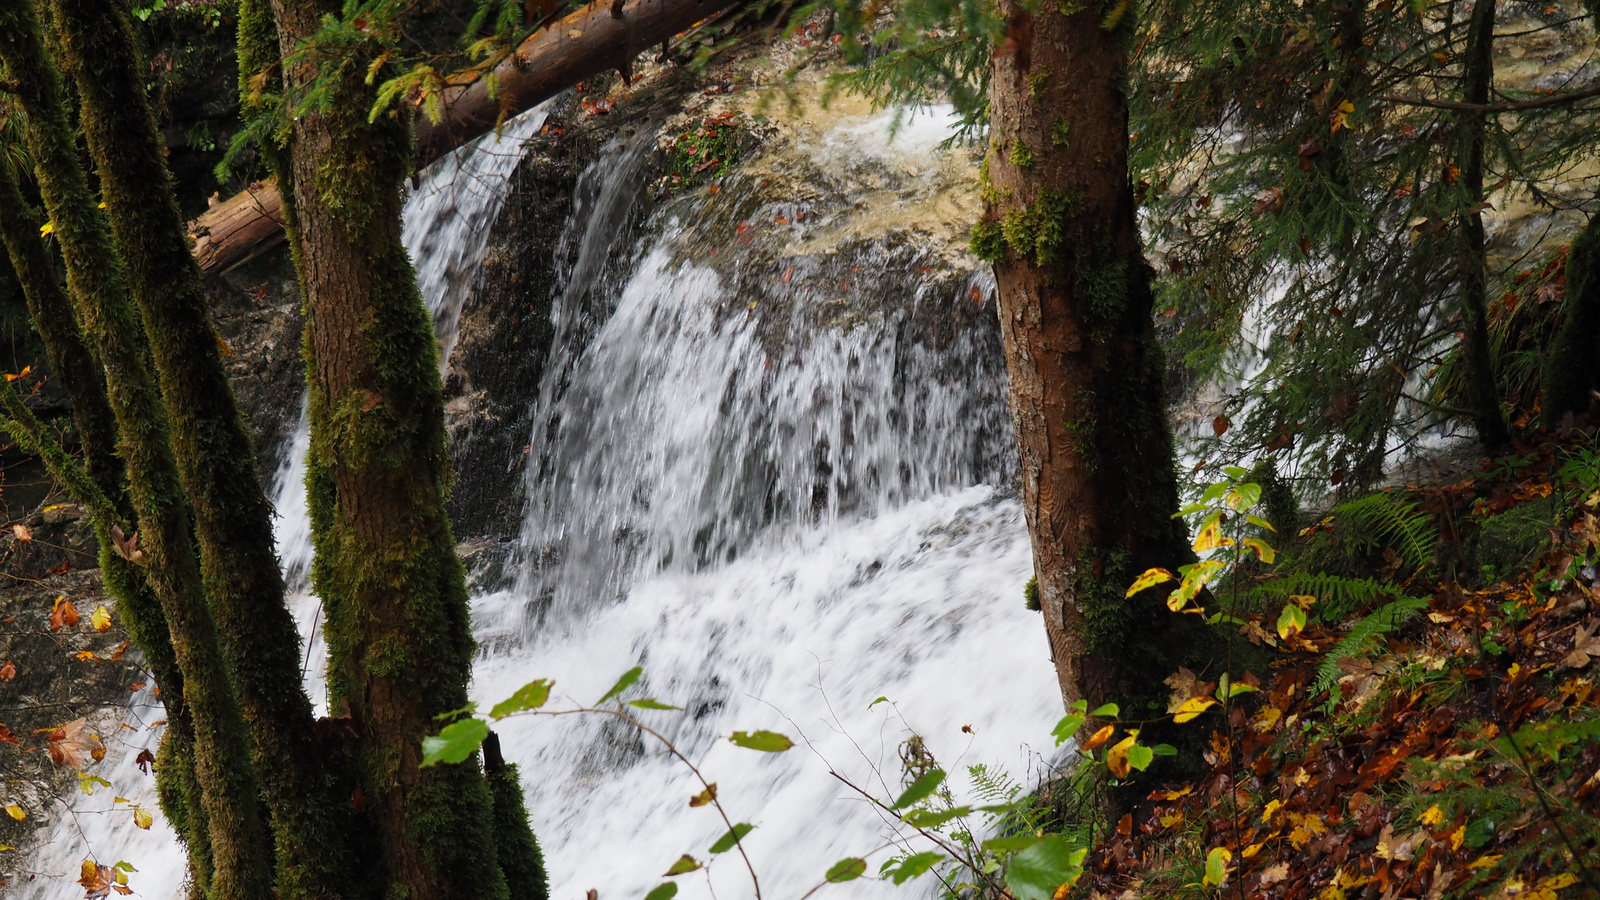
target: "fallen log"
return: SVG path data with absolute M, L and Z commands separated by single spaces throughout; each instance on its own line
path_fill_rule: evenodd
M 424 166 L 459 146 L 492 130 L 498 122 L 532 107 L 584 79 L 612 70 L 630 71 L 631 61 L 644 49 L 663 42 L 703 20 L 745 1 L 733 0 L 596 0 L 525 39 L 514 54 L 494 68 L 499 94 L 491 98 L 484 78 L 448 89 L 443 101 L 445 115 L 437 125 L 419 114 L 415 127 L 418 167 Z M 218 203 L 190 224 L 194 255 L 204 271 L 225 271 L 283 240 L 281 200 L 272 182 L 258 182 L 243 192 Z

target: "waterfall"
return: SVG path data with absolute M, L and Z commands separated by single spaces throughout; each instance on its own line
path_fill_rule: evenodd
M 1047 731 L 1060 709 L 1042 624 L 1020 599 L 1032 556 L 1019 504 L 1009 493 L 1014 453 L 994 324 L 936 334 L 993 287 L 984 274 L 922 277 L 942 264 L 920 251 L 871 240 L 794 255 L 788 238 L 731 245 L 698 225 L 730 207 L 753 220 L 774 210 L 750 210 L 761 180 L 724 180 L 717 205 L 690 199 L 662 205 L 624 266 L 605 272 L 572 264 L 552 311 L 557 339 L 536 402 L 519 570 L 509 588 L 474 598 L 474 624 L 485 653 L 475 669 L 474 700 L 491 705 L 534 677 L 555 678 L 555 704 L 592 703 L 628 667 L 644 667 L 643 693 L 684 709 L 637 713 L 701 766 L 736 820 L 757 825 L 745 842 L 769 898 L 799 898 L 837 860 L 884 844 L 885 821 L 828 772 L 832 769 L 889 798 L 900 791 L 899 743 L 915 732 L 951 771 L 959 795 L 968 763 L 997 763 L 1025 782 L 1054 750 Z M 727 826 L 711 811 L 687 806 L 699 784 L 657 745 L 606 718 L 506 719 L 497 725 L 507 757 L 519 763 L 557 899 L 574 900 L 593 887 L 604 900 L 637 900 L 683 852 L 700 857 Z M 892 142 L 888 115 L 840 121 L 809 153 L 837 177 L 905 178 L 936 165 L 945 130 L 922 119 Z M 706 877 L 679 878 L 682 897 L 751 897 L 749 877 L 731 853 Z M 616 229 L 592 224 L 617 212 L 595 204 L 575 211 L 564 241 L 583 235 L 578 257 L 601 258 Z M 787 733 L 802 745 L 778 756 L 740 749 L 718 738 L 759 727 Z M 583 178 L 628 182 L 627 147 L 612 147 Z M 826 889 L 829 895 L 888 896 L 907 889 L 868 879 Z
M 628 667 L 644 666 L 643 691 L 684 710 L 639 712 L 700 765 L 734 818 L 757 826 L 744 841 L 769 900 L 797 900 L 839 858 L 880 848 L 891 824 L 829 773 L 831 768 L 884 798 L 900 790 L 900 742 L 917 733 L 949 772 L 959 797 L 967 764 L 997 763 L 1025 782 L 1055 753 L 1048 730 L 1061 708 L 1042 625 L 1021 601 L 1032 557 L 1020 507 L 1012 492 L 1014 454 L 993 313 L 991 280 L 972 263 L 894 236 L 921 226 L 917 204 L 938 198 L 949 115 L 918 116 L 893 134 L 889 114 L 837 116 L 788 163 L 858 199 L 832 210 L 796 197 L 767 208 L 758 177 L 726 179 L 714 204 L 698 194 L 660 202 L 640 225 L 653 134 L 612 141 L 578 179 L 572 213 L 555 248 L 559 279 L 548 308 L 554 337 L 540 385 L 527 385 L 534 423 L 526 458 L 526 514 L 508 582 L 472 598 L 480 652 L 471 693 L 490 705 L 536 677 L 555 678 L 554 705 L 592 703 Z M 603 900 L 638 900 L 683 852 L 700 857 L 726 827 L 711 810 L 686 805 L 698 788 L 685 769 L 632 731 L 596 718 L 514 718 L 497 724 L 506 757 L 518 764 L 557 900 L 577 900 L 593 887 Z M 540 126 L 537 112 L 508 124 L 505 134 L 424 171 L 407 202 L 405 236 L 447 360 L 458 316 L 521 140 Z M 77 799 L 31 864 L 42 875 L 20 892 L 30 900 L 60 893 L 85 854 L 134 863 L 133 887 L 146 897 L 178 896 L 183 855 L 165 822 L 140 832 L 104 791 Z M 308 689 L 323 702 L 317 602 L 306 584 L 310 547 L 302 484 L 307 436 L 304 413 L 277 475 L 278 546 L 307 648 Z M 105 762 L 118 791 L 154 810 L 152 783 L 131 762 L 153 737 L 141 726 Z M 680 878 L 683 897 L 750 898 L 749 878 L 730 853 L 709 872 Z M 707 223 L 759 216 L 797 222 L 809 210 L 806 226 L 750 240 Z M 801 742 L 782 755 L 740 749 L 721 739 L 733 731 L 767 728 Z M 885 897 L 909 890 L 869 878 L 825 888 L 824 896 Z M 862 239 L 851 209 L 876 209 L 879 237 Z M 159 700 L 141 693 L 129 724 L 159 717 Z M 869 873 L 893 850 L 878 850 Z

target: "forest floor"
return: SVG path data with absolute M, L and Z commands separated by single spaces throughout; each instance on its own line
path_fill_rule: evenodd
M 1288 542 L 1276 567 L 1243 575 L 1218 591 L 1239 601 L 1239 655 L 1261 663 L 1236 681 L 1257 686 L 1191 726 L 1212 725 L 1205 773 L 1191 781 L 1163 784 L 1140 799 L 1097 839 L 1074 895 L 1100 900 L 1191 896 L 1336 900 L 1473 898 L 1559 900 L 1600 897 L 1600 647 L 1600 443 L 1592 431 L 1545 435 L 1454 483 L 1396 488 L 1344 504 Z M 1287 596 L 1309 612 L 1306 630 L 1281 638 L 1262 599 Z M 1172 683 L 1175 702 L 1198 693 L 1179 675 Z

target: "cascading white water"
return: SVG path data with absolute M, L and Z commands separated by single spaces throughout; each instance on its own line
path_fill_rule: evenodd
M 617 291 L 588 312 L 603 323 L 586 344 L 559 346 L 585 312 L 556 305 L 557 343 L 536 410 L 523 553 L 515 586 L 474 599 L 474 622 L 486 654 L 475 670 L 474 699 L 489 705 L 536 677 L 552 677 L 564 705 L 592 703 L 631 665 L 644 666 L 643 692 L 685 709 L 637 713 L 700 763 L 734 817 L 758 826 L 745 842 L 768 898 L 796 898 L 815 885 L 835 860 L 883 845 L 886 822 L 829 773 L 830 767 L 886 798 L 900 790 L 899 743 L 914 731 L 953 772 L 976 761 L 1001 764 L 1021 780 L 1054 746 L 1047 733 L 1060 706 L 1041 622 L 1020 601 L 1032 560 L 1020 508 L 998 484 L 1009 479 L 1008 451 L 974 437 L 989 430 L 1008 448 L 1001 359 L 968 333 L 939 348 L 913 339 L 903 324 L 927 298 L 915 287 L 857 315 L 831 315 L 829 296 L 795 285 L 769 320 L 726 279 L 751 261 L 742 255 L 719 271 L 705 264 L 718 250 L 697 238 L 683 208 L 667 206 L 659 235 Z M 637 900 L 683 852 L 700 857 L 727 826 L 711 811 L 687 806 L 699 784 L 659 746 L 607 718 L 509 719 L 497 725 L 507 757 L 519 763 L 557 899 L 574 900 L 593 887 L 603 900 Z M 885 155 L 909 172 L 935 165 L 940 138 L 886 155 L 888 116 L 839 122 L 815 152 L 837 176 L 849 177 L 865 143 L 881 177 Z M 683 876 L 681 896 L 751 897 L 749 877 L 730 854 L 707 877 Z M 776 756 L 740 749 L 718 737 L 760 727 L 805 739 L 803 746 Z M 873 878 L 826 889 L 855 898 L 904 891 Z M 870 247 L 857 258 L 845 272 L 884 264 Z M 964 297 L 982 281 L 943 287 Z M 569 281 L 563 303 L 588 289 Z
M 831 767 L 884 798 L 899 790 L 898 744 L 914 730 L 950 771 L 975 762 L 999 763 L 1024 780 L 1053 746 L 1047 729 L 1060 709 L 1042 627 L 1020 602 L 1031 559 L 1020 507 L 1009 494 L 1002 364 L 992 347 L 964 332 L 943 343 L 921 340 L 914 325 L 941 299 L 926 292 L 989 290 L 984 280 L 918 287 L 915 261 L 856 248 L 858 267 L 910 267 L 880 310 L 835 316 L 831 298 L 795 286 L 778 312 L 750 308 L 731 269 L 711 267 L 688 208 L 668 204 L 624 266 L 612 265 L 650 144 L 616 143 L 580 179 L 573 218 L 559 247 L 565 284 L 551 311 L 556 339 L 536 395 L 527 516 L 514 584 L 474 599 L 475 628 L 485 652 L 475 668 L 474 699 L 492 704 L 534 677 L 556 678 L 556 701 L 593 702 L 624 669 L 645 666 L 644 691 L 686 709 L 640 713 L 701 764 L 733 816 L 758 826 L 745 841 L 768 900 L 797 899 L 839 858 L 879 848 L 889 825 L 828 773 Z M 698 786 L 655 745 L 598 718 L 512 719 L 499 724 L 505 756 L 519 764 L 558 900 L 577 900 L 591 887 L 605 900 L 637 900 L 683 852 L 700 856 L 725 827 L 710 810 L 686 806 Z M 446 351 L 513 155 L 471 154 L 426 173 L 408 205 L 406 239 Z M 135 863 L 134 888 L 147 897 L 176 897 L 184 866 L 180 849 L 163 822 L 141 833 L 126 814 L 92 816 L 112 798 L 104 791 L 80 800 L 33 864 L 43 874 L 22 896 L 54 895 L 85 853 Z M 923 121 L 891 143 L 887 116 L 843 118 L 809 152 L 840 179 L 867 167 L 912 181 L 937 166 L 944 129 Z M 304 632 L 312 629 L 317 605 L 305 588 L 311 548 L 301 485 L 306 434 L 303 417 L 278 476 L 279 548 Z M 728 855 L 709 874 L 681 879 L 685 896 L 751 897 L 748 877 Z M 778 756 L 735 748 L 719 737 L 760 727 L 806 740 Z M 155 809 L 149 779 L 131 768 L 139 743 L 107 763 L 119 791 Z M 906 890 L 868 879 L 825 889 L 833 895 L 884 896 Z M 314 699 L 322 701 L 320 641 L 310 638 L 308 676 Z M 531 116 L 507 127 L 507 143 L 538 128 Z
M 185 859 L 176 837 L 160 813 L 151 776 L 135 764 L 140 750 L 155 751 L 162 730 L 149 724 L 162 720 L 161 704 L 148 687 L 134 697 L 125 729 L 104 737 L 109 752 L 98 773 L 114 786 L 75 797 L 29 862 L 37 877 L 19 888 L 21 900 L 61 896 L 86 856 L 108 865 L 126 859 L 140 870 L 130 880 L 139 895 L 160 898 L 179 898 L 185 874 Z M 405 205 L 403 240 L 418 272 L 418 285 L 435 320 L 441 346 L 441 366 L 453 347 L 458 316 L 504 195 L 504 185 L 524 154 L 523 143 L 542 126 L 546 113 L 542 106 L 508 121 L 499 133 L 485 136 L 422 171 Z M 321 609 L 308 584 L 312 550 L 303 483 L 310 428 L 303 404 L 297 427 L 284 449 L 274 488 L 275 535 L 290 594 L 288 601 L 306 645 L 306 686 L 315 706 L 326 709 L 324 670 L 326 652 L 317 626 Z M 118 794 L 152 811 L 155 822 L 148 831 L 135 827 L 128 803 L 113 803 Z

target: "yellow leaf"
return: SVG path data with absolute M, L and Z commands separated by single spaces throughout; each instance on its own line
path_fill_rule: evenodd
M 1182 703 L 1175 712 L 1174 721 L 1180 724 L 1188 722 L 1196 718 L 1211 706 L 1217 705 L 1217 701 L 1209 697 L 1197 696 L 1190 698 Z
M 19 806 L 12 804 L 5 807 L 6 813 L 16 820 L 21 821 L 26 818 L 26 814 Z
M 1468 870 L 1492 867 L 1496 863 L 1502 858 L 1503 854 L 1499 855 L 1485 855 L 1481 856 L 1468 865 Z
M 1262 818 L 1263 823 L 1271 823 L 1275 814 L 1283 805 L 1281 801 L 1277 800 L 1272 800 L 1267 803 Z
M 148 830 L 151 826 L 153 822 L 153 817 L 149 812 L 142 808 L 135 808 L 133 812 L 134 816 L 134 821 L 137 827 L 144 830 Z
M 1255 551 L 1262 562 L 1269 565 L 1275 562 L 1276 550 L 1262 540 L 1257 538 L 1248 538 L 1243 541 L 1244 545 Z
M 1425 825 L 1432 827 L 1436 827 L 1443 822 L 1443 813 L 1437 805 L 1433 805 L 1421 815 L 1420 821 Z
M 1176 580 L 1176 575 L 1166 569 L 1157 567 L 1149 569 L 1139 576 L 1127 590 L 1125 597 L 1129 597 L 1153 585 L 1169 581 Z
M 107 609 L 103 606 L 98 606 L 91 615 L 91 625 L 98 632 L 107 632 L 112 626 L 111 615 Z
M 1459 826 L 1449 837 L 1451 848 L 1453 852 L 1459 850 L 1464 840 L 1465 826 Z
M 1252 858 L 1258 854 L 1264 847 L 1266 842 L 1264 841 L 1249 845 L 1241 852 L 1241 857 L 1247 859 Z
M 1106 754 L 1105 763 L 1113 775 L 1119 779 L 1124 778 L 1131 772 L 1131 766 L 1127 760 L 1128 751 L 1134 744 L 1136 739 L 1134 735 L 1130 735 L 1111 747 Z
M 48 222 L 40 227 L 40 233 L 41 237 L 52 234 L 54 227 L 53 222 Z
M 1192 546 L 1196 553 L 1204 553 L 1218 548 L 1232 546 L 1233 541 L 1222 536 L 1220 528 L 1220 515 L 1213 514 L 1204 523 Z
M 1552 892 L 1560 890 L 1577 883 L 1579 878 L 1569 872 L 1543 879 L 1537 884 L 1537 890 Z

